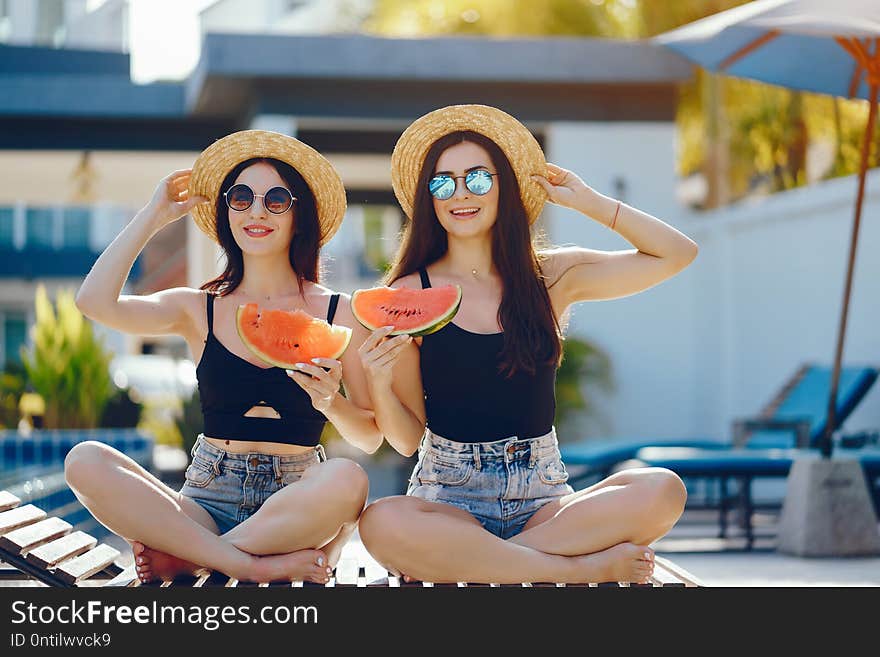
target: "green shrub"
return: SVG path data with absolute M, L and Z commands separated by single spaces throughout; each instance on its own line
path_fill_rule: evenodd
M 555 422 L 561 442 L 583 438 L 588 430 L 584 427 L 577 421 L 581 418 L 604 427 L 604 419 L 600 411 L 592 402 L 586 391 L 593 390 L 612 391 L 614 387 L 610 357 L 593 342 L 573 337 L 567 337 L 564 341 L 563 359 L 556 378 L 556 413 Z
M 4 371 L 0 373 L 0 428 L 16 428 L 20 418 L 19 401 L 25 389 L 25 374 L 23 368 L 10 363 Z
M 136 427 L 140 421 L 143 408 L 143 405 L 132 400 L 129 390 L 125 389 L 117 389 L 113 396 L 109 399 L 104 409 L 100 422 L 100 426 L 104 428 L 125 428 Z
M 198 434 L 203 431 L 203 418 L 201 410 L 199 393 L 197 388 L 190 398 L 182 402 L 180 414 L 174 419 L 181 436 L 182 442 L 182 448 L 189 454 L 194 444 Z
M 21 352 L 29 384 L 46 401 L 44 428 L 97 428 L 105 407 L 113 392 L 109 371 L 110 353 L 94 333 L 91 323 L 76 308 L 73 291 L 60 291 L 56 298 L 57 312 L 49 298 L 44 286 L 40 284 L 35 295 L 36 322 L 31 331 L 32 345 Z

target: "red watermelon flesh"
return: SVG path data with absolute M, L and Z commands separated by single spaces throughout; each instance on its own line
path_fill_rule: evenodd
M 375 330 L 383 326 L 395 326 L 390 335 L 407 334 L 415 336 L 426 335 L 437 331 L 451 321 L 460 307 L 462 292 L 457 284 L 423 289 L 379 287 L 354 291 L 351 298 L 351 308 L 356 319 L 369 330 Z
M 331 325 L 326 321 L 314 317 L 301 310 L 290 311 L 271 309 L 260 309 L 256 303 L 238 306 L 236 317 L 236 326 L 242 341 L 249 350 L 266 363 L 280 368 L 291 369 L 298 363 L 308 363 L 314 358 L 339 358 L 348 346 L 352 332 L 350 328 L 338 325 Z

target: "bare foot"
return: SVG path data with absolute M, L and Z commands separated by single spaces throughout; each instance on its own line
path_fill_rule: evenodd
M 239 578 L 244 581 L 265 582 L 288 581 L 308 581 L 323 584 L 328 582 L 332 571 L 326 555 L 322 550 L 304 549 L 295 552 L 279 555 L 257 556 L 252 567 L 244 576 Z
M 148 583 L 155 580 L 173 580 L 176 576 L 186 574 L 193 574 L 203 568 L 196 564 L 163 552 L 150 548 L 139 542 L 131 541 L 132 549 L 134 554 L 137 574 L 142 583 Z
M 335 538 L 320 549 L 326 554 L 330 567 L 335 567 L 338 563 L 343 549 L 348 542 L 356 527 L 356 523 L 344 523 L 339 533 Z
M 654 552 L 650 547 L 635 545 L 631 543 L 621 543 L 603 551 L 577 557 L 572 557 L 576 564 L 578 582 L 588 582 L 593 583 L 610 582 L 648 583 L 654 567 Z

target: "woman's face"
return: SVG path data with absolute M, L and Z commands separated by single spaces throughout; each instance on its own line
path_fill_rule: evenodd
M 470 191 L 465 184 L 464 176 L 472 170 L 483 169 L 492 174 L 497 173 L 489 154 L 483 147 L 471 142 L 463 142 L 450 147 L 443 152 L 438 160 L 434 175 L 444 173 L 455 178 L 455 191 L 451 197 L 445 200 L 433 199 L 434 208 L 439 221 L 448 234 L 460 237 L 468 237 L 489 232 L 496 221 L 499 195 L 498 184 L 498 176 L 493 176 L 491 189 L 485 195 L 479 195 Z
M 244 184 L 251 188 L 255 196 L 251 205 L 246 209 L 239 212 L 229 207 L 228 212 L 230 228 L 234 238 L 244 254 L 263 255 L 279 252 L 287 253 L 294 233 L 294 211 L 296 200 L 284 213 L 274 214 L 265 209 L 265 193 L 274 187 L 282 187 L 293 193 L 289 186 L 272 166 L 262 161 L 243 170 L 232 184 Z

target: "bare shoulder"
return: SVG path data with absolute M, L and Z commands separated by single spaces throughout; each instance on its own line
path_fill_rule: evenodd
M 358 324 L 355 319 L 351 309 L 351 295 L 344 293 L 339 293 L 339 299 L 334 319 L 334 323 L 338 323 L 352 328 Z
M 210 293 L 204 290 L 187 287 L 179 287 L 166 290 L 156 294 L 166 295 L 170 303 L 178 306 L 185 314 L 188 320 L 188 327 L 194 327 L 200 330 L 203 320 L 205 323 L 207 298 Z
M 311 298 L 320 298 L 329 297 L 336 293 L 334 290 L 322 284 L 309 281 L 305 281 L 303 290 L 306 295 Z
M 396 288 L 400 288 L 404 287 L 409 288 L 421 288 L 421 278 L 417 271 L 399 278 L 392 282 L 389 287 Z

